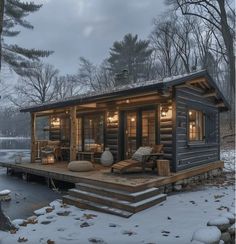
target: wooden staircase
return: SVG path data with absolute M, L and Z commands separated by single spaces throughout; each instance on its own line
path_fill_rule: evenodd
M 102 186 L 91 181 L 90 183 L 77 183 L 75 188 L 69 190 L 68 195 L 63 196 L 63 202 L 69 204 L 85 209 L 89 209 L 116 215 L 128 218 L 133 214 L 148 208 L 166 200 L 166 194 L 161 194 L 159 189 L 155 187 L 148 188 L 137 191 L 132 192 L 124 190 L 117 189 L 113 186 L 107 184 L 106 187 Z

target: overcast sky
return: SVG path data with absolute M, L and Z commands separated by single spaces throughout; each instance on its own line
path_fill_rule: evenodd
M 37 12 L 32 14 L 28 18 L 34 26 L 34 30 L 22 30 L 21 34 L 16 38 L 13 41 L 22 46 L 34 48 L 52 50 L 56 52 L 53 55 L 44 61 L 51 63 L 57 67 L 63 74 L 76 72 L 78 65 L 78 57 L 83 56 L 98 64 L 109 55 L 109 49 L 115 40 L 122 40 L 123 36 L 128 33 L 136 34 L 143 39 L 147 38 L 152 28 L 152 19 L 163 13 L 165 8 L 163 4 L 164 0 L 36 0 L 33 2 L 40 2 L 44 3 L 43 7 Z

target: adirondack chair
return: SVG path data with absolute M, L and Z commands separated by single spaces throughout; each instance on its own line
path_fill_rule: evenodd
M 156 145 L 151 148 L 149 146 L 150 150 L 146 150 L 146 154 L 145 151 L 145 149 L 143 151 L 142 148 L 143 148 L 149 149 L 146 147 L 140 147 L 134 154 L 131 159 L 126 159 L 112 165 L 111 170 L 112 174 L 114 172 L 123 173 L 129 169 L 140 167 L 142 168 L 143 172 L 145 172 L 145 168 L 152 168 L 152 170 L 154 170 L 156 166 L 156 159 L 157 159 L 164 156 L 163 148 L 164 144 L 158 144 L 160 145 Z

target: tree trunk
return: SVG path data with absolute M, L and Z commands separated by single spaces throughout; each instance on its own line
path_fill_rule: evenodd
M 14 225 L 12 224 L 10 220 L 3 212 L 1 206 L 1 200 L 0 202 L 0 230 L 3 231 L 8 231 L 14 229 L 15 229 Z
M 227 14 L 225 8 L 225 1 L 223 0 L 218 0 L 219 8 L 220 6 L 221 16 L 221 26 L 222 36 L 224 40 L 225 45 L 228 58 L 230 74 L 230 81 L 231 87 L 233 90 L 234 93 L 235 89 L 235 63 L 233 39 L 232 32 L 231 34 L 230 28 L 227 21 Z
M 2 61 L 1 63 L 2 57 L 2 36 L 3 26 L 4 10 L 4 1 L 6 0 L 0 0 L 0 72 L 1 70 L 1 65 Z

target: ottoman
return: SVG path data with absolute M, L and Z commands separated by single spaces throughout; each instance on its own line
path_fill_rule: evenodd
M 70 171 L 79 172 L 85 172 L 94 170 L 93 164 L 89 161 L 84 161 L 84 160 L 82 161 L 72 161 L 68 164 L 68 168 Z

